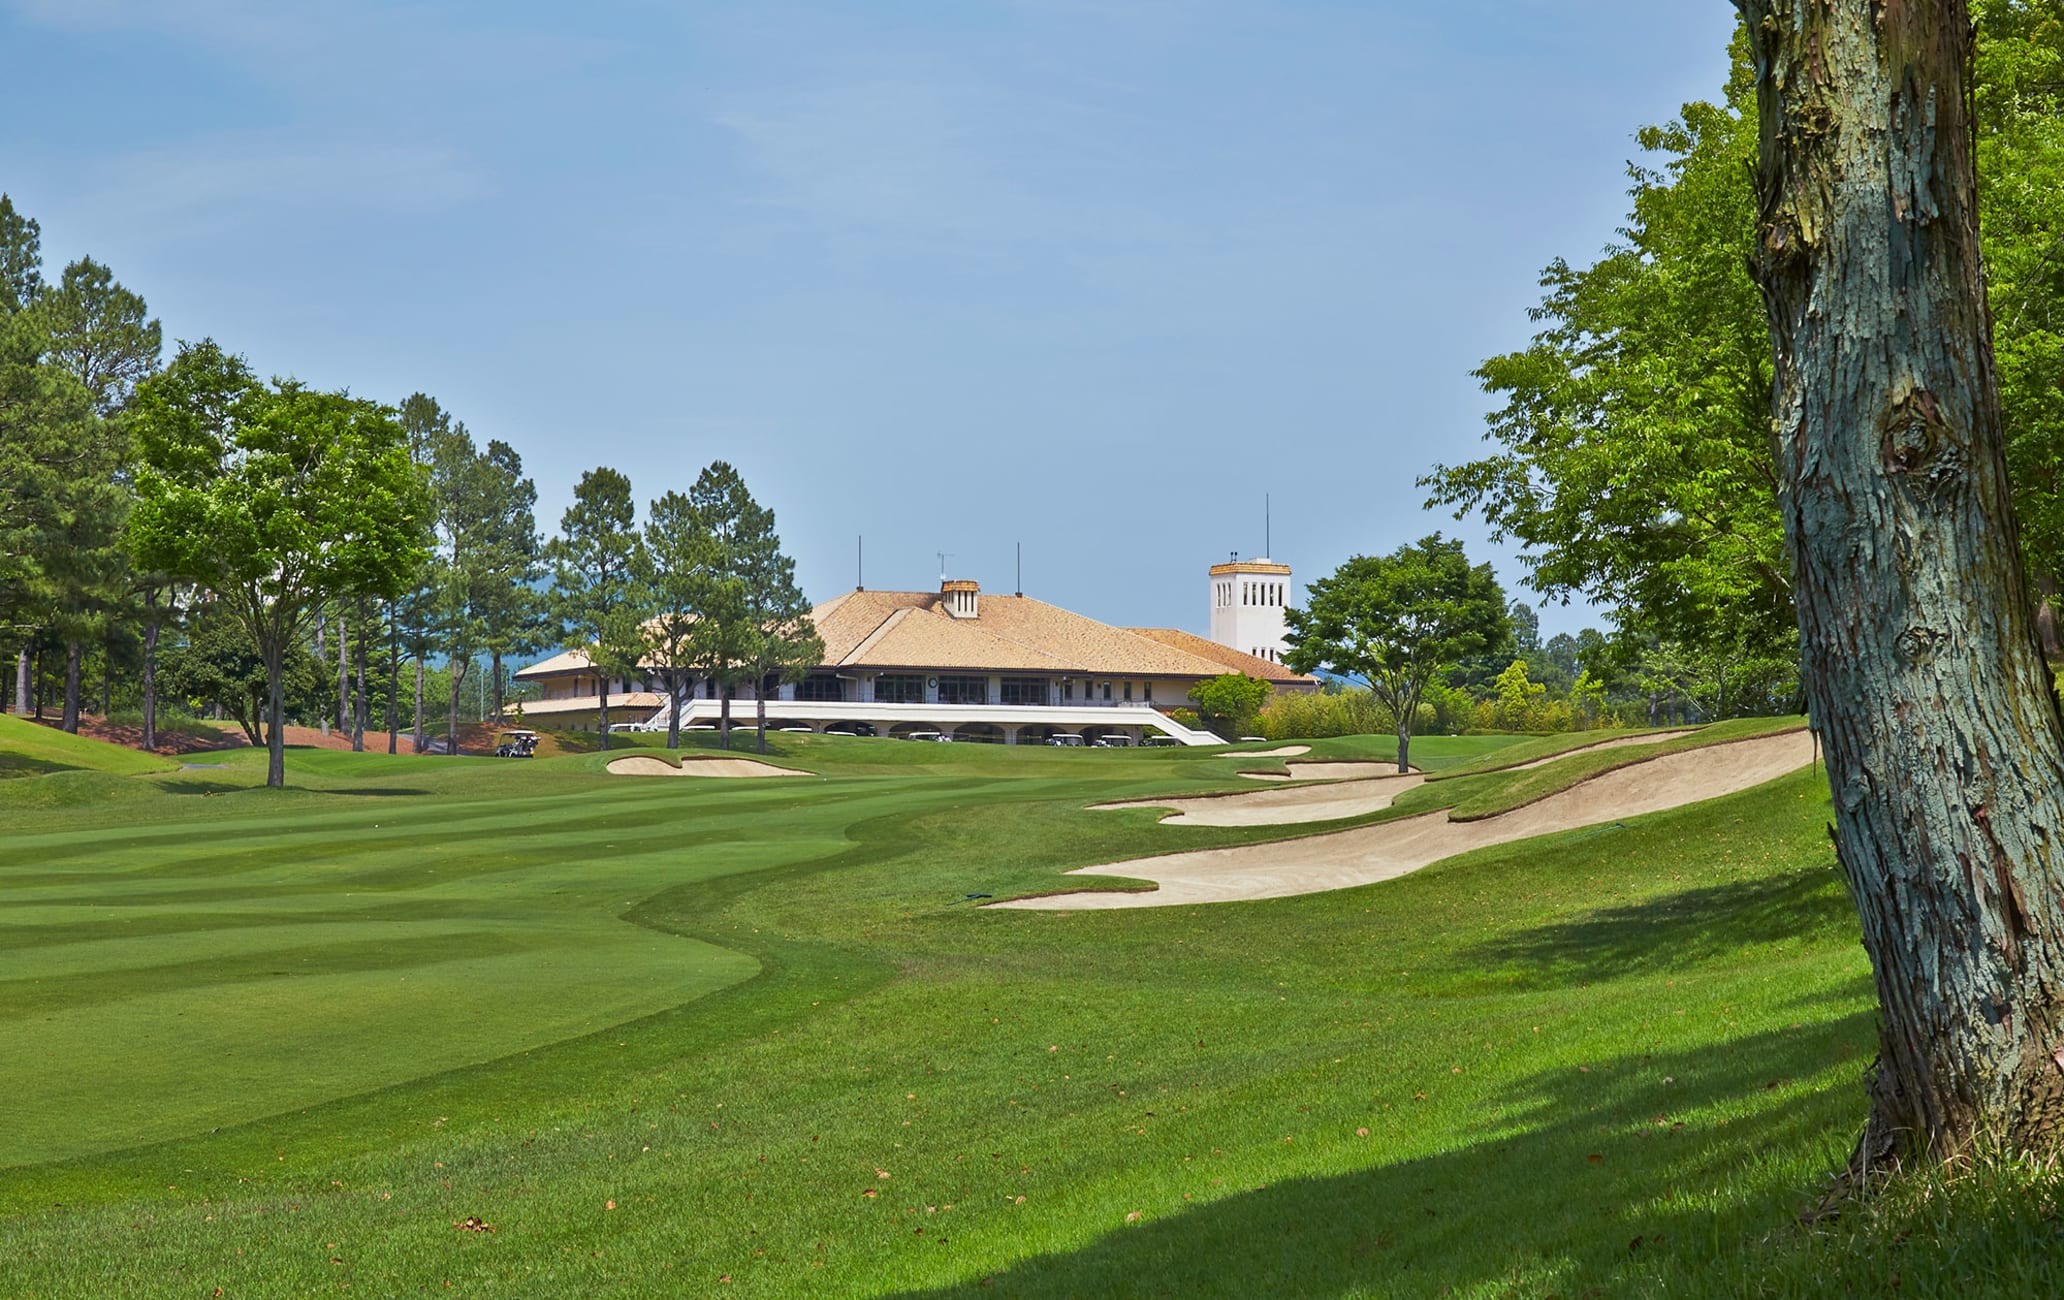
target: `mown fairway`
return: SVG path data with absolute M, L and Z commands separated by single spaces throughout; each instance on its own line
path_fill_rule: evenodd
M 70 771 L 0 782 L 0 1006 L 9 1049 L 0 1060 L 0 1295 L 147 1295 L 466 1294 L 1017 1295 L 1550 1295 L 1872 1287 L 1903 1268 L 1908 1290 L 1971 1285 L 1954 1253 L 1882 1258 L 1786 1227 L 1860 1123 L 1873 1002 L 1851 915 L 1827 846 L 1825 785 L 1810 771 L 1725 801 L 1489 851 L 1370 888 L 1263 903 L 1075 914 L 981 912 L 970 899 L 1113 884 L 1056 874 L 1074 865 L 1301 832 L 1158 826 L 1153 812 L 1086 813 L 1093 801 L 1234 786 L 1240 763 L 1185 751 L 1073 752 L 784 737 L 779 760 L 822 777 L 769 782 L 611 778 L 596 755 L 522 763 L 294 752 L 288 792 L 254 790 L 263 755 L 237 753 L 224 769 L 138 775 Z M 1465 763 L 1504 742 L 1477 738 L 1414 744 L 1430 768 Z M 1452 783 L 1456 797 L 1494 804 L 1495 776 Z M 1379 755 L 1381 741 L 1338 741 L 1316 756 Z

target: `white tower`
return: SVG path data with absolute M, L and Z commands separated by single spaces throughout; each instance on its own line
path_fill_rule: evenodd
M 1276 663 L 1287 653 L 1284 612 L 1291 596 L 1292 574 L 1290 567 L 1265 558 L 1231 561 L 1210 566 L 1210 639 L 1220 644 Z

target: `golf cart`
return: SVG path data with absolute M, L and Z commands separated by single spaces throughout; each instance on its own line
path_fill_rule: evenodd
M 537 732 L 527 730 L 510 730 L 498 734 L 495 756 L 506 758 L 528 758 L 534 756 L 540 738 Z

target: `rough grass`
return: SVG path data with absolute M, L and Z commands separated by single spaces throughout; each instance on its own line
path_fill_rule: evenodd
M 1053 889 L 1066 868 L 1171 847 L 1268 839 L 1295 828 L 1176 828 L 1083 809 L 1092 802 L 1234 783 L 1238 761 L 1190 751 L 1053 751 L 781 736 L 773 756 L 818 780 L 693 782 L 606 777 L 603 754 L 514 763 L 295 750 L 289 792 L 256 790 L 263 754 L 149 780 L 163 798 L 0 814 L 0 1016 L 9 1026 L 0 1208 L 0 1294 L 55 1296 L 457 1292 L 472 1295 L 1411 1295 L 1884 1294 L 2021 1294 L 2054 1292 L 2050 1172 L 2012 1169 L 1904 1192 L 1830 1230 L 1791 1226 L 1859 1125 L 1872 1036 L 1870 979 L 1826 841 L 1827 791 L 1812 771 L 1719 802 L 1485 851 L 1366 889 L 1259 903 L 1105 913 L 981 912 L 969 896 Z M 1372 756 L 1379 742 L 1323 744 L 1324 757 Z

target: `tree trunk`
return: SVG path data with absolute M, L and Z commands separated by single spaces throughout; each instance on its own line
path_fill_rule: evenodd
M 413 752 L 419 754 L 424 751 L 425 739 L 425 705 L 426 665 L 422 656 L 417 655 L 415 667 L 414 700 L 414 723 L 412 737 Z
M 493 711 L 491 715 L 499 724 L 505 704 L 502 674 L 502 662 L 500 652 L 490 651 L 491 684 Z
M 2014 1150 L 2051 1150 L 2064 1117 L 2064 928 L 2064 727 L 2036 639 L 2010 506 L 1978 236 L 1967 85 L 1972 39 L 1967 0 L 1743 0 L 1759 68 L 1763 128 L 1757 275 L 1769 307 L 1777 365 L 1773 425 L 1783 521 L 1794 564 L 1807 697 L 1834 791 L 1836 851 L 1858 905 L 1881 1005 L 1880 1054 L 1869 1085 L 1873 1108 L 1851 1173 L 1914 1154 L 1953 1155 L 1982 1134 Z
M 155 750 L 157 742 L 156 732 L 157 694 L 155 679 L 157 651 L 161 630 L 161 621 L 157 615 L 155 588 L 146 590 L 144 595 L 145 617 L 141 690 L 142 694 L 142 743 L 145 750 Z
M 25 642 L 17 653 L 15 696 L 13 703 L 13 711 L 16 716 L 27 717 L 31 711 L 31 672 L 32 654 L 30 644 Z
M 2037 577 L 2036 584 L 2039 595 L 2039 603 L 2036 613 L 2036 625 L 2039 642 L 2046 661 L 2054 661 L 2064 657 L 2064 641 L 2060 641 L 2057 612 L 2056 608 L 2060 592 L 2056 576 L 2046 572 Z
M 336 620 L 337 662 L 337 723 L 340 729 L 349 728 L 352 713 L 349 685 L 348 664 L 348 651 L 349 635 L 347 622 L 340 607 Z
M 728 683 L 720 686 L 720 726 L 721 748 L 728 751 L 731 747 L 732 714 L 731 716 L 732 688 Z
M 364 753 L 364 737 L 369 717 L 369 701 L 367 689 L 367 617 L 362 603 L 356 620 L 357 632 L 355 646 L 355 702 L 351 718 L 351 739 L 353 752 Z
M 666 682 L 669 692 L 670 705 L 669 712 L 668 748 L 676 750 L 680 749 L 681 723 L 681 713 L 687 689 L 684 685 L 679 672 L 667 676 Z M 688 681 L 692 686 L 692 677 Z
M 78 734 L 79 727 L 83 646 L 76 637 L 68 637 L 66 643 L 66 660 L 61 728 L 65 733 Z
M 606 751 L 610 748 L 609 717 L 609 681 L 606 675 L 598 674 L 599 707 L 598 711 L 599 743 L 601 749 Z
M 315 659 L 318 665 L 326 664 L 327 658 L 325 635 L 325 614 L 318 604 L 314 618 Z M 319 710 L 318 725 L 322 735 L 327 738 L 330 731 L 327 703 Z
M 455 659 L 447 661 L 450 674 L 450 685 L 448 727 L 448 751 L 451 756 L 458 756 L 460 752 L 459 737 L 459 712 L 462 687 L 465 671 Z
M 393 755 L 398 752 L 399 718 L 399 673 L 400 669 L 399 632 L 394 606 L 391 601 L 388 607 L 389 651 L 389 686 L 387 716 L 388 726 L 388 754 Z
M 756 712 L 756 728 L 757 734 L 756 751 L 764 756 L 768 751 L 766 735 L 767 721 L 765 691 L 765 674 L 759 677 L 755 692 Z
M 268 753 L 267 786 L 271 788 L 284 788 L 284 746 L 283 739 L 284 693 L 283 671 L 284 647 L 277 636 L 272 643 L 262 648 L 267 674 L 267 719 L 265 728 Z

